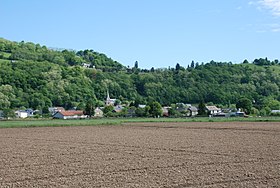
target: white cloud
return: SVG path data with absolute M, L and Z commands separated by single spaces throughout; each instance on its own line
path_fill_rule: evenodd
M 242 10 L 242 6 L 240 6 L 235 9 L 239 10 Z
M 271 10 L 272 14 L 276 16 L 280 17 L 280 0 L 260 0 L 259 3 L 266 8 L 270 10 Z
M 269 25 L 270 27 L 272 32 L 280 32 L 280 24 L 271 24 Z

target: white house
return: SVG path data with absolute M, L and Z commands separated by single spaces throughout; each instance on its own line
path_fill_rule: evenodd
M 215 106 L 206 106 L 206 108 L 210 115 L 217 114 L 222 112 L 221 108 L 219 108 Z
M 23 110 L 19 110 L 15 112 L 16 117 L 19 118 L 27 118 L 28 116 L 28 112 L 27 112 Z
M 95 114 L 94 112 L 94 117 L 103 117 L 103 113 L 104 114 L 101 108 L 98 107 L 94 110 Z
M 197 115 L 198 115 L 198 110 L 195 106 L 191 106 L 188 108 L 188 112 L 189 110 L 188 116 L 193 117 Z
M 280 110 L 273 110 L 272 109 L 271 114 L 280 114 Z
M 78 111 L 71 110 L 67 111 L 60 111 L 56 112 L 53 116 L 53 118 L 58 119 L 84 119 L 88 117 L 87 115 L 84 115 L 83 111 Z
M 82 63 L 82 67 L 86 68 L 90 68 L 91 66 L 91 64 L 89 63 Z
M 169 110 L 172 108 L 170 107 L 162 107 L 163 116 L 168 117 L 169 115 Z

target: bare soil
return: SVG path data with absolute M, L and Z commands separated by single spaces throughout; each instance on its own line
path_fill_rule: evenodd
M 104 187 L 173 187 L 177 188 L 186 187 L 280 187 L 280 123 L 239 123 L 235 122 L 223 123 L 136 123 L 119 126 L 56 127 L 0 129 L 0 187 Z

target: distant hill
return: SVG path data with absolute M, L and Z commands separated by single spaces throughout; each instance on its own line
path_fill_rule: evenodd
M 99 69 L 107 69 L 113 71 L 118 71 L 125 68 L 124 66 L 108 57 L 104 54 L 96 52 L 92 50 L 88 50 L 80 51 L 76 52 L 72 50 L 63 49 L 47 48 L 46 46 L 42 46 L 38 44 L 35 44 L 31 42 L 14 42 L 6 40 L 7 39 L 0 38 L 0 50 L 2 53 L 2 58 L 6 59 L 15 60 L 29 60 L 41 62 L 44 61 L 61 65 L 66 66 L 82 65 L 84 63 L 91 64 Z
M 74 107 L 84 109 L 88 101 L 92 100 L 95 104 L 101 106 L 106 97 L 106 93 L 108 88 L 111 97 L 119 99 L 124 103 L 128 103 L 132 101 L 138 104 L 144 104 L 153 101 L 157 101 L 164 105 L 169 105 L 180 102 L 196 104 L 202 102 L 219 105 L 225 107 L 234 105 L 241 98 L 246 98 L 252 101 L 255 110 L 262 111 L 269 111 L 269 109 L 280 109 L 280 95 L 279 91 L 280 83 L 280 66 L 278 60 L 269 60 L 266 58 L 257 59 L 250 63 L 246 60 L 239 64 L 233 64 L 229 62 L 217 62 L 213 61 L 204 64 L 192 62 L 189 67 L 184 67 L 178 64 L 173 68 L 144 70 L 137 66 L 129 69 L 103 54 L 90 50 L 76 51 L 64 50 L 60 51 L 49 49 L 45 46 L 28 42 L 14 42 L 0 38 L 0 109 L 32 108 L 46 111 L 49 106 L 62 106 L 68 109 Z M 90 64 L 91 68 L 84 68 L 83 64 Z

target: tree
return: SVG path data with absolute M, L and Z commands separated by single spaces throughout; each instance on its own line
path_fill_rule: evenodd
M 246 58 L 243 62 L 243 64 L 249 64 L 248 60 Z
M 136 61 L 134 67 L 136 69 L 138 69 L 138 61 Z
M 94 112 L 95 108 L 95 102 L 93 100 L 89 100 L 86 104 L 85 110 L 85 114 L 89 116 L 90 117 L 94 116 L 95 110 Z
M 168 113 L 170 116 L 174 116 L 176 113 L 176 111 L 172 106 L 169 110 L 168 108 Z
M 147 109 L 146 111 L 146 108 L 142 108 L 138 107 L 137 109 L 136 107 L 135 113 L 137 117 L 147 117 L 149 113 Z
M 114 109 L 114 107 L 110 105 L 109 106 L 105 106 L 103 110 L 103 111 L 105 115 L 112 112 Z
M 115 99 L 117 100 L 115 101 L 114 106 L 117 106 L 121 104 L 121 101 L 119 99 Z
M 207 114 L 206 111 L 206 107 L 205 103 L 201 101 L 198 106 L 198 115 L 206 115 Z
M 178 71 L 179 71 L 181 66 L 180 65 L 178 62 L 175 67 L 175 70 Z
M 252 106 L 252 101 L 249 99 L 244 97 L 242 98 L 241 98 L 237 101 L 236 106 L 237 109 L 241 108 L 246 114 L 250 114 Z
M 195 62 L 193 60 L 191 63 L 191 68 L 194 68 L 195 66 Z
M 10 108 L 11 102 L 9 101 L 9 97 L 0 92 L 0 109 L 3 109 Z
M 13 110 L 9 109 L 5 109 L 3 110 L 4 116 L 4 118 L 12 118 L 16 117 L 15 112 Z
M 149 111 L 150 115 L 154 116 L 152 117 L 157 117 L 162 116 L 163 111 L 162 110 L 162 105 L 161 107 L 160 103 L 156 102 L 153 102 L 149 104 L 150 109 Z

